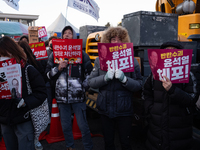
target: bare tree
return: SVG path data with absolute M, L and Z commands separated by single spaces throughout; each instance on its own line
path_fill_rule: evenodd
M 110 27 L 110 23 L 109 22 L 104 26 L 109 27 Z

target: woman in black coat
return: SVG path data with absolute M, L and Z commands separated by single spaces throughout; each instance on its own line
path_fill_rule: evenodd
M 5 61 L 15 57 L 17 63 L 20 64 L 21 68 L 22 77 L 21 86 L 22 88 L 20 97 L 16 97 L 15 91 L 12 90 L 12 99 L 0 99 L 0 122 L 3 136 L 7 150 L 35 150 L 34 143 L 34 130 L 32 122 L 29 113 L 30 110 L 39 106 L 43 103 L 47 96 L 46 91 L 45 83 L 42 76 L 33 66 L 27 67 L 29 65 L 26 63 L 27 57 L 22 48 L 14 42 L 14 40 L 9 37 L 5 36 L 0 39 L 0 61 Z M 32 91 L 30 95 L 29 93 L 27 83 L 27 79 L 29 79 L 29 83 Z

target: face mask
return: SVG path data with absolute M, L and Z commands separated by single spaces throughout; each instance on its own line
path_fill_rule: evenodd
M 52 43 L 51 45 L 50 43 L 50 48 L 53 49 Z

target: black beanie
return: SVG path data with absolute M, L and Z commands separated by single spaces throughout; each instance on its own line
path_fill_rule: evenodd
M 174 47 L 178 49 L 183 49 L 184 48 L 182 44 L 180 43 L 182 42 L 176 41 L 170 41 L 163 43 L 160 47 L 160 49 L 164 49 L 168 47 Z
M 65 26 L 62 31 L 62 37 L 63 39 L 63 35 L 66 30 L 70 29 L 72 32 L 73 35 L 73 30 L 71 26 Z

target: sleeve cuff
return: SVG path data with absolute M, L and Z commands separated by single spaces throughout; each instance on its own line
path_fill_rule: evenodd
M 171 85 L 173 86 L 166 92 L 169 94 L 173 94 L 175 90 L 175 86 Z

